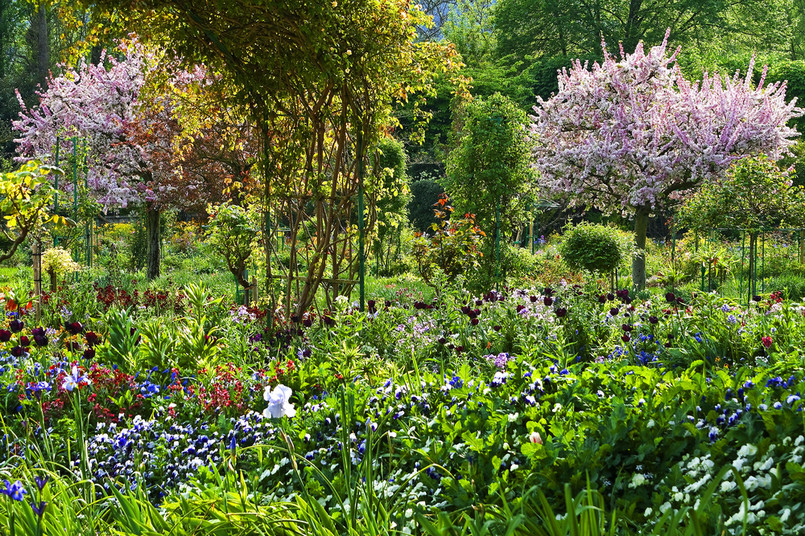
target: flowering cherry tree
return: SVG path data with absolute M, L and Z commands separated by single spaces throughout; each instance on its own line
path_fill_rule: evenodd
M 797 132 L 785 125 L 788 120 L 801 114 L 794 101 L 786 103 L 784 82 L 764 86 L 765 72 L 756 88 L 751 83 L 753 61 L 744 79 L 705 74 L 700 82 L 690 83 L 684 79 L 676 63 L 677 51 L 667 56 L 667 39 L 646 54 L 641 42 L 632 54 L 625 54 L 621 47 L 620 62 L 604 48 L 604 61 L 589 68 L 578 60 L 559 74 L 559 92 L 546 101 L 539 97 L 531 129 L 538 141 L 534 154 L 535 166 L 541 173 L 541 186 L 546 193 L 567 197 L 572 206 L 594 207 L 605 212 L 634 212 L 636 243 L 640 252 L 633 264 L 633 282 L 637 289 L 645 286 L 645 260 L 643 254 L 648 220 L 651 212 L 672 197 L 682 195 L 702 182 L 719 177 L 732 161 L 745 155 L 764 153 L 776 159 L 786 152 Z
M 103 206 L 126 206 L 131 202 L 139 201 L 146 187 L 140 180 L 141 158 L 132 144 L 127 143 L 126 130 L 137 121 L 139 96 L 145 82 L 147 57 L 138 46 L 120 47 L 125 57 L 121 60 L 104 54 L 98 64 L 82 63 L 78 68 L 69 70 L 60 76 L 49 78 L 47 89 L 39 94 L 41 103 L 29 109 L 20 98 L 20 119 L 12 123 L 19 135 L 17 139 L 19 159 L 26 161 L 38 156 L 53 155 L 59 139 L 63 155 L 69 151 L 71 137 L 80 137 L 87 140 L 90 158 L 88 169 L 88 185 Z
M 145 207 L 145 223 L 148 239 L 147 274 L 150 279 L 159 275 L 159 257 L 160 211 L 166 207 L 189 208 L 205 207 L 208 202 L 221 202 L 225 183 L 243 179 L 251 168 L 250 154 L 243 142 L 237 143 L 224 138 L 232 135 L 247 136 L 248 127 L 244 125 L 223 125 L 221 119 L 213 120 L 210 116 L 230 120 L 230 116 L 222 110 L 205 115 L 210 106 L 200 95 L 211 82 L 203 69 L 169 72 L 164 93 L 156 91 L 148 84 L 150 75 L 155 71 L 158 58 L 135 41 L 120 44 L 120 58 L 103 55 L 97 65 L 84 63 L 58 77 L 52 77 L 37 106 L 29 108 L 20 100 L 22 111 L 12 126 L 20 135 L 17 141 L 21 161 L 55 154 L 57 142 L 63 154 L 68 153 L 71 136 L 86 139 L 88 146 L 88 168 L 87 183 L 92 195 L 105 208 L 141 202 Z

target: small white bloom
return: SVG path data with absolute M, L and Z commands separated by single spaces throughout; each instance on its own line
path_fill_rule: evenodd
M 289 401 L 292 394 L 292 389 L 279 383 L 273 390 L 267 386 L 264 392 L 264 398 L 268 403 L 268 407 L 264 410 L 263 415 L 267 418 L 280 418 L 283 416 L 294 417 L 296 412 L 293 404 Z

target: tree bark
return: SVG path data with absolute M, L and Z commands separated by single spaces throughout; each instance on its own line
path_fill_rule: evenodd
M 50 52 L 48 34 L 47 11 L 45 2 L 40 2 L 38 6 L 36 15 L 37 37 L 37 48 L 36 52 L 37 58 L 37 82 L 41 83 L 43 88 L 46 87 L 50 64 Z
M 160 247 L 160 237 L 161 233 L 160 216 L 160 211 L 149 204 L 146 208 L 145 212 L 147 244 L 147 256 L 146 263 L 147 279 L 150 280 L 156 279 L 160 274 L 160 258 L 161 254 Z
M 633 286 L 635 290 L 644 290 L 646 282 L 645 251 L 646 238 L 650 209 L 647 205 L 636 208 L 634 224 L 635 242 L 637 248 L 637 252 L 632 264 L 632 272 Z

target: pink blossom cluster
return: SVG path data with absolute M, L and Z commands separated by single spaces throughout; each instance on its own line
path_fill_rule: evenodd
M 54 163 L 57 139 L 63 163 L 72 150 L 71 138 L 76 137 L 87 144 L 88 158 L 88 184 L 102 205 L 123 205 L 140 199 L 143 187 L 140 181 L 142 161 L 136 148 L 129 143 L 126 133 L 130 124 L 137 120 L 139 95 L 144 84 L 148 58 L 139 45 L 130 44 L 120 48 L 122 59 L 104 53 L 98 64 L 83 63 L 59 76 L 49 78 L 47 90 L 39 92 L 40 104 L 29 108 L 17 94 L 21 106 L 20 119 L 13 122 L 13 129 L 19 133 L 17 141 L 20 161 L 49 156 L 50 163 Z
M 538 99 L 531 130 L 538 143 L 535 152 L 535 166 L 541 173 L 540 185 L 546 194 L 567 196 L 574 206 L 592 206 L 607 211 L 640 207 L 656 207 L 670 195 L 678 195 L 704 181 L 718 177 L 732 161 L 745 155 L 763 153 L 777 159 L 786 152 L 797 132 L 786 125 L 787 121 L 802 114 L 795 101 L 785 102 L 785 83 L 764 85 L 765 72 L 756 88 L 751 81 L 754 60 L 744 78 L 705 74 L 700 82 L 691 83 L 684 79 L 675 61 L 680 49 L 667 56 L 667 39 L 646 54 L 641 42 L 632 54 L 621 53 L 620 62 L 604 48 L 604 61 L 590 66 L 577 60 L 559 73 L 559 92 L 548 100 Z

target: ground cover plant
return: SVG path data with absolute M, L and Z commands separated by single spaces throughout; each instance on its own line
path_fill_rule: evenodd
M 609 294 L 595 286 L 563 285 L 547 288 L 491 292 L 481 297 L 446 288 L 435 301 L 371 300 L 363 313 L 345 299 L 323 319 L 308 314 L 289 329 L 273 330 L 263 309 L 228 305 L 198 286 L 182 289 L 181 298 L 163 297 L 172 307 L 140 306 L 128 309 L 96 299 L 98 320 L 84 323 L 69 317 L 47 326 L 36 325 L 29 310 L 6 300 L 7 313 L 0 335 L 5 495 L 3 514 L 8 530 L 73 533 L 141 528 L 236 533 L 260 527 L 268 533 L 373 533 L 460 533 L 464 531 L 565 534 L 573 521 L 589 527 L 593 520 L 615 533 L 632 534 L 663 530 L 743 533 L 746 522 L 758 533 L 798 533 L 803 526 L 799 478 L 805 445 L 801 412 L 802 373 L 798 351 L 805 336 L 804 308 L 775 294 L 742 306 L 708 293 L 684 300 L 671 293 L 637 297 L 624 290 Z M 76 497 L 75 510 L 58 510 L 57 497 Z

